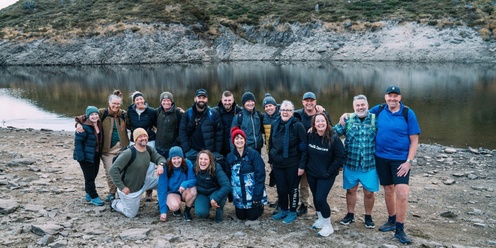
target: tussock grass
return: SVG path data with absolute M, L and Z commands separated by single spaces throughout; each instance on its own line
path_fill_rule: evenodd
M 320 21 L 340 26 L 344 29 L 358 25 L 373 29 L 378 27 L 373 23 L 381 21 L 417 21 L 441 28 L 454 25 L 469 25 L 481 30 L 486 34 L 496 33 L 494 26 L 496 22 L 495 5 L 493 0 L 466 1 L 462 0 L 322 0 L 311 1 L 293 0 L 144 0 L 137 1 L 132 0 L 21 0 L 15 4 L 0 11 L 0 38 L 28 38 L 68 34 L 68 30 L 78 30 L 78 36 L 95 35 L 94 30 L 96 26 L 106 25 L 141 23 L 180 23 L 188 25 L 200 24 L 203 28 L 197 29 L 199 33 L 213 34 L 220 23 L 227 23 L 231 26 L 245 24 L 264 26 L 267 21 L 277 22 L 303 23 Z M 124 31 L 139 32 L 139 27 L 127 25 Z

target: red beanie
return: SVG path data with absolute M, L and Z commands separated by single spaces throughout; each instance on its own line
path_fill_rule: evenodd
M 231 136 L 232 142 L 234 145 L 234 140 L 237 134 L 241 135 L 246 141 L 246 135 L 243 130 L 242 130 L 238 127 L 236 126 L 231 129 Z

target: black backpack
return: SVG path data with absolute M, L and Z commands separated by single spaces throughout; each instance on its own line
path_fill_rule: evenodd
M 112 160 L 112 164 L 114 164 L 118 157 L 124 152 L 128 149 L 132 150 L 131 151 L 131 158 L 123 169 L 122 173 L 121 174 L 121 178 L 122 182 L 124 180 L 127 169 L 134 161 L 136 157 L 136 148 L 133 146 L 135 145 L 129 145 L 117 154 Z M 152 152 L 151 147 L 147 145 L 146 148 L 151 157 L 152 156 Z
M 409 107 L 408 107 L 405 105 L 402 111 L 402 114 L 406 122 L 407 124 L 408 122 L 408 115 Z M 378 117 L 381 112 L 387 105 L 386 103 L 382 103 L 384 104 L 380 104 L 377 112 L 376 117 Z

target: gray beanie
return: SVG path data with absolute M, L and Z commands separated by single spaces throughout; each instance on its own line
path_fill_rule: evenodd
M 168 92 L 164 92 L 162 93 L 161 93 L 160 97 L 160 101 L 161 103 L 163 99 L 170 99 L 173 103 L 174 101 L 172 93 Z
M 169 154 L 168 160 L 169 160 L 173 157 L 176 156 L 180 156 L 178 157 L 184 158 L 184 155 L 182 150 L 181 147 L 177 146 L 175 146 L 171 148 L 170 147 Z
M 271 95 L 270 93 L 266 93 L 265 96 L 264 100 L 263 101 L 263 107 L 266 108 L 264 107 L 268 104 L 274 104 L 272 105 L 277 106 L 277 104 L 275 100 Z

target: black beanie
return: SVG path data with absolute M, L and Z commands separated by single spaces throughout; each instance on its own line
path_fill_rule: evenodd
M 245 101 L 251 100 L 256 101 L 255 98 L 254 94 L 250 92 L 245 92 L 242 96 L 242 105 L 243 105 L 247 102 Z

